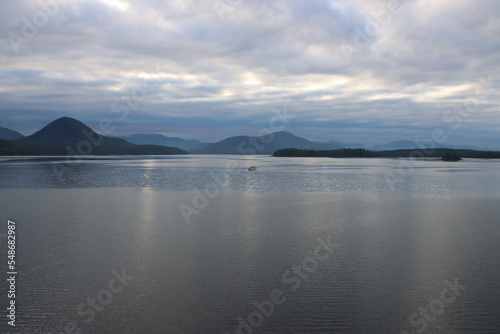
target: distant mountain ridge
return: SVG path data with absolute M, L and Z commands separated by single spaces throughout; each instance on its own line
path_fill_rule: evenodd
M 11 141 L 7 140 L 0 140 L 0 155 L 100 155 L 156 155 L 187 154 L 187 152 L 177 148 L 155 145 L 139 145 L 130 143 L 123 139 L 119 138 L 111 138 L 98 134 L 85 124 L 75 119 L 67 117 L 62 117 L 50 123 L 32 135 Z
M 419 145 L 416 141 L 394 141 L 389 143 L 381 145 L 376 145 L 368 148 L 371 150 L 376 151 L 398 150 L 409 149 L 417 149 L 424 148 L 423 145 Z M 461 149 L 480 150 L 480 148 L 473 146 L 464 145 L 460 146 L 454 145 L 442 144 L 434 143 L 434 148 L 442 148 Z
M 289 132 L 282 131 L 263 136 L 237 136 L 229 137 L 215 143 L 204 143 L 196 139 L 187 140 L 177 137 L 169 137 L 159 134 L 136 134 L 119 137 L 108 137 L 99 135 L 86 125 L 78 120 L 68 117 L 62 117 L 52 122 L 32 135 L 25 137 L 17 131 L 0 127 L 0 155 L 24 155 L 28 154 L 39 155 L 67 155 L 65 147 L 84 142 L 98 142 L 89 154 L 103 155 L 108 154 L 187 154 L 187 152 L 199 154 L 271 154 L 280 149 L 323 150 L 334 150 L 346 148 L 362 148 L 374 151 L 412 150 L 422 148 L 417 141 L 394 141 L 386 144 L 367 147 L 360 143 L 351 143 L 332 140 L 325 142 L 311 141 L 297 136 Z M 444 148 L 457 149 L 482 150 L 478 147 L 465 145 L 441 145 L 434 143 L 434 149 Z
M 0 139 L 3 140 L 14 140 L 19 139 L 24 137 L 25 136 L 16 131 L 9 129 L 1 127 L 0 128 Z
M 240 136 L 230 137 L 218 142 L 206 146 L 199 149 L 192 150 L 191 153 L 202 154 L 271 154 L 279 149 L 289 148 L 306 149 L 325 150 L 342 148 L 341 146 L 333 144 L 314 142 L 308 140 L 294 135 L 288 132 L 280 131 L 268 135 L 256 137 L 257 136 Z
M 188 140 L 177 137 L 169 137 L 159 134 L 132 134 L 134 135 L 122 136 L 117 137 L 121 138 L 135 144 L 144 145 L 160 145 L 165 146 L 176 147 L 187 151 L 191 151 L 209 145 L 208 143 L 204 143 L 200 141 L 194 139 Z
M 351 143 L 338 141 L 334 140 L 331 140 L 326 143 L 331 144 L 332 144 L 340 146 L 344 148 L 354 148 L 352 149 L 359 148 L 366 148 L 364 144 L 360 143 Z

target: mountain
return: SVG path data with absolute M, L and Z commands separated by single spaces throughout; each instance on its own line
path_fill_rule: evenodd
M 14 140 L 25 137 L 23 135 L 16 131 L 1 127 L 0 128 L 0 139 L 7 140 Z
M 406 149 L 414 149 L 419 148 L 417 144 L 413 141 L 394 141 L 389 143 L 381 145 L 376 145 L 369 148 L 370 150 L 377 151 L 393 150 Z
M 342 142 L 334 140 L 331 140 L 326 143 L 336 145 L 343 147 L 344 148 L 365 148 L 364 144 L 358 143 L 350 143 Z
M 135 144 L 145 145 L 143 144 L 160 145 L 174 147 L 189 151 L 201 148 L 208 145 L 207 143 L 204 143 L 197 140 L 187 140 L 177 137 L 169 137 L 159 134 L 133 134 L 135 135 L 123 136 L 118 137 L 128 141 Z
M 370 150 L 375 151 L 403 150 L 406 149 L 414 149 L 427 148 L 423 146 L 422 148 L 423 144 L 419 146 L 418 142 L 412 141 L 394 141 L 387 144 L 381 145 L 376 145 L 369 148 Z M 440 148 L 461 149 L 480 150 L 478 147 L 465 145 L 445 145 L 434 143 L 434 148 Z
M 109 146 L 108 145 L 126 146 L 132 144 L 122 139 L 105 137 L 98 134 L 85 124 L 75 119 L 67 117 L 62 117 L 50 123 L 46 126 L 33 134 L 22 139 L 20 141 L 25 143 L 44 144 L 64 144 L 77 143 L 85 141 L 91 141 L 92 138 L 97 141 L 102 141 L 99 145 Z
M 313 142 L 296 136 L 288 132 L 281 131 L 269 135 L 257 137 L 245 136 L 240 136 L 230 137 L 216 143 L 208 145 L 199 149 L 192 150 L 191 153 L 202 154 L 271 154 L 279 149 L 290 148 L 304 149 L 325 150 L 329 150 L 342 148 L 341 146 L 333 144 Z
M 52 122 L 32 135 L 12 141 L 3 140 L 0 144 L 0 155 L 158 155 L 181 154 L 187 154 L 187 152 L 177 148 L 155 145 L 139 145 L 130 143 L 123 139 L 106 137 L 98 134 L 85 124 L 75 119 L 67 117 L 63 117 Z

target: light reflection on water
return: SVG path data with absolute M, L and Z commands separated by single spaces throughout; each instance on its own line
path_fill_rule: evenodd
M 339 159 L 317 158 L 276 158 L 264 156 L 241 157 L 237 156 L 176 156 L 174 157 L 153 157 L 136 159 L 128 157 L 120 157 L 84 160 L 78 164 L 70 164 L 68 169 L 63 161 L 43 161 L 33 160 L 9 162 L 4 159 L 0 166 L 1 172 L 0 187 L 5 188 L 70 188 L 93 187 L 144 187 L 177 191 L 205 189 L 214 185 L 218 188 L 229 190 L 263 193 L 338 192 L 358 192 L 369 193 L 376 197 L 392 198 L 437 197 L 500 197 L 500 161 L 466 159 L 458 163 L 445 163 L 441 161 L 430 160 L 414 162 L 415 168 L 399 168 L 404 160 L 392 159 Z M 252 165 L 258 165 L 256 172 L 248 172 L 247 168 Z M 64 173 L 58 175 L 55 171 L 64 167 Z
M 192 157 L 133 160 L 113 159 L 86 161 L 72 169 L 62 180 L 53 175 L 52 162 L 26 161 L 0 164 L 0 211 L 18 223 L 19 294 L 19 329 L 24 333 L 62 332 L 68 321 L 75 321 L 84 333 L 237 333 L 238 317 L 246 318 L 257 309 L 253 303 L 268 299 L 272 290 L 281 289 L 287 300 L 254 332 L 267 333 L 399 333 L 405 330 L 415 334 L 420 327 L 409 324 L 409 317 L 440 296 L 447 280 L 459 279 L 468 289 L 428 324 L 431 333 L 496 333 L 500 308 L 498 282 L 500 270 L 500 227 L 499 166 L 496 161 L 466 160 L 453 165 L 428 160 L 392 192 L 384 177 L 386 171 L 397 171 L 399 160 L 367 159 L 280 159 L 265 157 Z M 123 269 L 135 279 L 87 325 L 77 311 L 77 306 L 108 286 L 112 269 Z M 312 273 L 301 279 L 296 292 L 283 279 L 284 273 L 313 255 L 319 239 L 330 237 L 340 247 Z M 194 189 L 204 191 L 214 180 L 214 174 L 222 188 L 186 225 L 178 204 L 193 205 Z M 245 170 L 251 165 L 259 166 L 255 173 Z M 238 163 L 236 168 L 227 168 L 228 162 Z M 5 307 L 6 298 L 0 298 L 0 308 Z M 1 296 L 7 294 L 2 284 Z M 7 270 L 3 261 L 0 270 Z

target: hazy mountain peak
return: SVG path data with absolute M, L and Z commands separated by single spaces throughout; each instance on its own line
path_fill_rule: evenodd
M 24 135 L 16 131 L 9 129 L 1 127 L 0 128 L 0 139 L 7 140 L 14 140 L 25 137 L 24 136 Z
M 49 142 L 67 143 L 78 142 L 84 140 L 88 140 L 89 135 L 96 137 L 98 136 L 92 129 L 80 121 L 69 117 L 62 117 L 50 123 L 30 136 L 25 139 L 29 141 L 44 142 L 51 143 Z
M 188 151 L 200 148 L 206 146 L 207 144 L 194 139 L 187 140 L 179 137 L 168 137 L 161 134 L 132 134 L 134 135 L 122 136 L 118 137 L 128 141 L 135 144 L 144 145 L 160 145 L 179 148 Z
M 342 148 L 337 145 L 314 142 L 308 140 L 297 136 L 292 133 L 284 131 L 274 132 L 274 133 L 258 137 L 256 136 L 236 136 L 230 137 L 213 144 L 208 145 L 200 149 L 193 150 L 192 153 L 207 154 L 270 154 L 278 149 L 289 148 L 327 150 Z

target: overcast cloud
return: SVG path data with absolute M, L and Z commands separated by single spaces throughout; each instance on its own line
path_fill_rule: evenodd
M 63 116 L 75 117 L 99 130 L 99 121 L 106 117 L 116 126 L 113 135 L 137 133 L 158 133 L 215 142 L 231 135 L 256 135 L 261 128 L 268 127 L 275 109 L 287 111 L 290 120 L 286 130 L 313 140 L 338 140 L 376 144 L 397 140 L 429 139 L 436 127 L 446 131 L 450 144 L 467 144 L 499 149 L 500 135 L 500 2 L 492 0 L 473 1 L 457 0 L 426 1 L 338 0 L 174 0 L 170 1 L 82 0 L 53 0 L 33 1 L 22 0 L 0 2 L 1 39 L 0 44 L 0 126 L 8 127 L 28 135 L 54 119 Z

